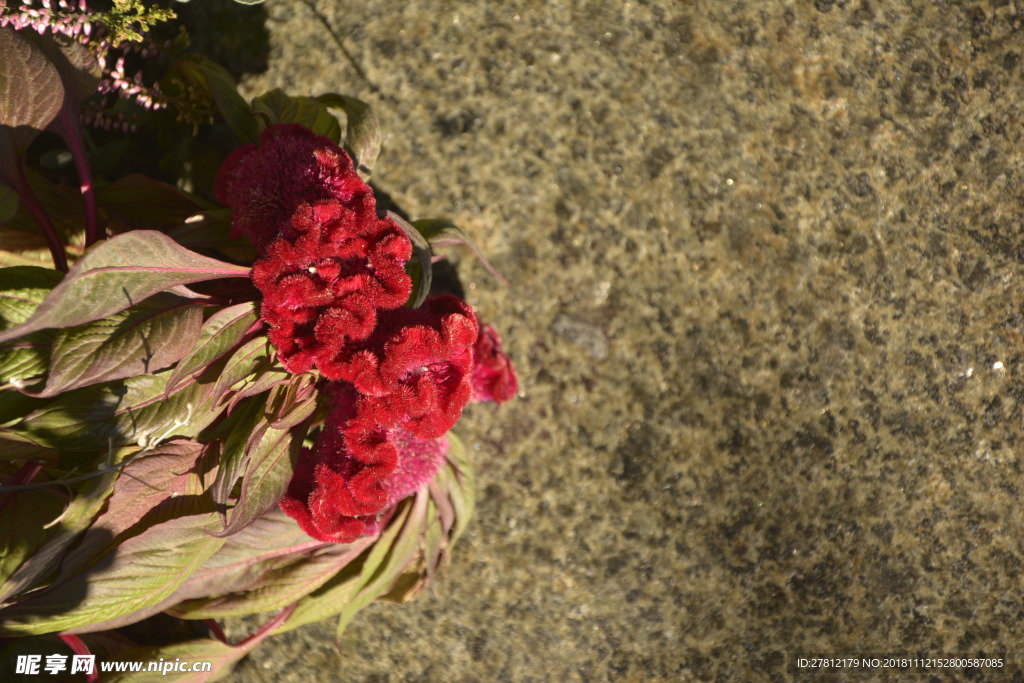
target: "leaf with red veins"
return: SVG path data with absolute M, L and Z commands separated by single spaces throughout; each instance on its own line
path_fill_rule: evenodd
M 473 393 L 472 400 L 476 402 L 493 401 L 500 404 L 514 397 L 518 388 L 517 376 L 511 360 L 503 351 L 501 337 L 493 327 L 485 324 L 480 326 L 479 336 L 474 346 L 473 355 L 472 385 Z

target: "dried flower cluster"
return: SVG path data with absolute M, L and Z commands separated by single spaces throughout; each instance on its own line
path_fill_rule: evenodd
M 316 446 L 303 451 L 282 506 L 311 536 L 324 541 L 348 542 L 378 530 L 383 515 L 396 503 L 430 481 L 443 462 L 448 445 L 444 437 L 471 399 L 505 401 L 516 393 L 516 376 L 493 328 L 479 325 L 474 311 L 464 302 L 450 295 L 431 297 L 417 309 L 405 307 L 413 285 L 404 267 L 413 254 L 410 239 L 392 219 L 379 216 L 372 191 L 358 175 L 348 154 L 331 141 L 296 124 L 272 125 L 261 134 L 260 145 L 241 146 L 226 161 L 217 179 L 217 197 L 232 209 L 232 229 L 254 241 L 261 256 L 253 266 L 252 280 L 263 296 L 259 312 L 285 369 L 297 373 L 315 368 L 329 381 L 331 408 Z

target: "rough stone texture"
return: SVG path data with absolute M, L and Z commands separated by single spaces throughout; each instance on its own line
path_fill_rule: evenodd
M 1024 667 L 1020 491 L 1024 417 L 1024 213 L 1021 208 L 1024 9 L 1012 2 L 749 1 L 557 2 L 316 2 L 366 76 L 363 80 L 303 1 L 269 1 L 270 69 L 246 82 L 250 94 L 278 85 L 298 95 L 342 90 L 378 105 L 387 138 L 374 181 L 413 217 L 448 216 L 469 232 L 512 284 L 502 288 L 465 253 L 453 252 L 470 302 L 502 332 L 522 378 L 522 397 L 501 408 L 474 405 L 458 429 L 479 454 L 480 492 L 478 515 L 434 591 L 408 606 L 376 605 L 364 611 L 344 634 L 339 657 L 331 624 L 303 629 L 262 647 L 239 668 L 238 680 L 373 681 L 786 679 L 792 653 L 1017 653 L 1016 668 Z

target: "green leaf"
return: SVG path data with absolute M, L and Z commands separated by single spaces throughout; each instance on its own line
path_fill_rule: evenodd
M 34 411 L 7 429 L 27 437 L 39 445 L 68 451 L 97 450 L 132 443 L 150 443 L 176 436 L 193 437 L 214 420 L 221 411 L 213 406 L 212 381 L 189 381 L 169 394 L 165 393 L 169 370 L 155 375 L 144 375 L 69 391 Z
M 96 194 L 96 201 L 118 224 L 116 232 L 144 229 L 154 229 L 165 232 L 183 223 L 211 206 L 169 184 L 161 182 L 139 174 L 131 174 L 118 179 L 98 190 Z
M 59 520 L 56 534 L 37 550 L 30 559 L 21 566 L 18 571 L 0 586 L 0 601 L 5 601 L 9 598 L 50 583 L 57 577 L 57 571 L 69 548 L 92 523 L 114 491 L 120 470 L 113 466 L 123 462 L 127 456 L 137 453 L 137 449 L 126 449 L 111 453 L 108 469 L 85 481 L 78 492 L 55 521 Z
M 116 659 L 103 661 L 112 673 L 103 677 L 104 683 L 140 683 L 173 681 L 177 683 L 203 683 L 219 680 L 230 674 L 235 664 L 245 656 L 256 646 L 257 642 L 248 642 L 235 646 L 211 639 L 183 641 L 172 645 L 142 647 L 127 649 L 118 653 Z M 133 672 L 127 670 L 134 661 L 152 663 L 158 670 Z M 191 670 L 192 665 L 209 663 L 210 672 L 197 672 Z M 126 671 L 121 672 L 115 670 L 121 661 Z M 175 671 L 174 667 L 180 665 L 185 670 Z
M 222 67 L 207 58 L 190 54 L 188 59 L 182 60 L 175 65 L 181 74 L 185 78 L 212 100 L 222 117 L 237 137 L 241 143 L 257 144 L 258 137 L 257 122 L 249 106 L 237 91 L 237 86 L 230 74 Z
M 317 589 L 363 552 L 374 539 L 362 538 L 351 544 L 323 543 L 310 538 L 295 521 L 276 508 L 258 519 L 239 533 L 227 538 L 223 547 L 188 580 L 175 596 L 184 600 L 167 611 L 175 616 L 191 619 L 221 618 L 275 610 L 297 601 Z
M 417 229 L 394 212 L 387 210 L 387 216 L 393 220 L 405 232 L 412 242 L 415 257 L 407 263 L 406 270 L 412 280 L 413 287 L 407 305 L 411 308 L 418 308 L 426 298 L 429 293 L 432 279 L 432 255 L 430 245 Z
M 101 319 L 130 307 L 160 291 L 180 285 L 220 278 L 248 277 L 249 269 L 208 258 L 185 249 L 163 234 L 153 231 L 132 231 L 99 243 L 77 262 L 26 322 L 0 333 L 0 343 L 46 328 L 66 328 Z
M 64 99 L 64 87 L 57 69 L 35 41 L 9 27 L 0 28 L 0 175 L 17 187 L 21 186 L 19 173 L 24 152 L 35 137 L 52 122 L 60 110 Z
M 346 113 L 346 147 L 354 155 L 358 169 L 366 178 L 371 174 L 373 166 L 380 152 L 382 135 L 379 122 L 375 112 L 367 103 L 355 98 L 334 93 L 319 95 L 317 100 L 329 107 L 341 109 Z
M 26 560 L 32 557 L 46 541 L 60 532 L 59 528 L 43 528 L 62 513 L 64 505 L 60 497 L 56 496 L 51 492 L 40 490 L 24 490 L 12 493 L 0 510 L 0 546 L 5 550 L 0 556 L 0 596 L 4 596 L 4 585 Z
M 202 324 L 202 307 L 185 298 L 161 292 L 139 304 L 109 317 L 59 332 L 54 342 L 46 388 L 38 395 L 45 397 L 93 384 L 159 371 L 175 363 L 187 353 Z
M 475 468 L 469 455 L 462 442 L 452 431 L 447 434 L 449 441 L 449 449 L 446 455 L 448 462 L 443 471 L 450 480 L 450 484 L 446 487 L 454 509 L 455 521 L 451 531 L 451 543 L 454 544 L 466 529 L 475 509 L 476 491 L 476 479 Z
M 256 321 L 257 316 L 252 302 L 247 302 L 227 307 L 216 312 L 204 323 L 192 348 L 185 357 L 179 361 L 168 381 L 168 388 L 172 390 L 189 377 L 195 377 L 234 349 L 242 339 L 245 333 Z
M 128 475 L 120 477 L 104 514 L 97 518 L 83 539 L 62 562 L 60 578 L 46 590 L 0 611 L 0 633 L 34 635 L 55 631 L 86 632 L 117 627 L 155 614 L 186 579 L 224 543 L 208 533 L 220 525 L 210 497 L 204 493 L 201 473 L 195 471 L 200 451 L 199 444 L 168 444 L 161 453 L 138 458 L 123 468 Z
M 63 277 L 60 272 L 44 268 L 25 266 L 0 269 L 0 331 L 16 327 L 29 319 L 39 305 Z M 54 333 L 50 331 L 40 331 L 17 340 L 0 343 L 0 384 L 11 382 L 23 383 L 27 380 L 44 375 L 48 366 L 49 350 L 53 341 Z
M 245 343 L 232 354 L 218 377 L 214 390 L 214 396 L 217 401 L 235 384 L 253 375 L 260 370 L 270 367 L 271 363 L 270 357 L 271 353 L 267 339 L 261 336 L 252 339 Z
M 253 99 L 251 108 L 255 114 L 264 116 L 271 124 L 282 123 L 293 123 L 302 125 L 317 134 L 325 136 L 337 143 L 341 141 L 341 131 L 338 122 L 323 103 L 316 99 L 304 96 L 290 97 L 278 88 Z
M 88 632 L 113 628 L 140 620 L 158 611 L 161 602 L 175 591 L 224 541 L 207 533 L 220 525 L 215 512 L 178 518 L 154 526 L 122 543 L 89 571 L 78 575 L 39 596 L 0 610 L 0 635 L 37 635 L 56 631 L 71 632 Z
M 466 233 L 449 221 L 444 219 L 423 219 L 412 222 L 412 226 L 426 238 L 432 249 L 442 248 L 450 246 L 466 246 L 470 249 L 484 268 L 493 276 L 504 284 L 508 284 L 507 280 L 487 261 L 483 254 Z

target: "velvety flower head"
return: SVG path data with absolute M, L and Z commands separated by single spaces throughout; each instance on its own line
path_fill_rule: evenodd
M 346 383 L 336 383 L 330 392 L 335 402 L 313 452 L 304 448 L 281 506 L 310 536 L 326 542 L 350 542 L 361 536 L 378 533 L 384 515 L 397 503 L 429 483 L 443 464 L 448 447 L 447 438 L 420 439 L 401 426 L 385 429 L 373 427 L 359 417 L 355 391 Z M 368 429 L 367 442 L 357 443 L 352 439 L 360 429 Z
M 314 366 L 319 358 L 333 358 L 346 344 L 368 338 L 375 328 L 378 310 L 396 308 L 405 303 L 411 291 L 411 281 L 403 267 L 412 254 L 411 241 L 393 221 L 362 210 L 349 208 L 339 201 L 329 199 L 298 207 L 292 219 L 294 239 L 280 237 L 269 244 L 263 257 L 253 265 L 252 281 L 262 294 L 261 317 L 270 327 L 269 335 L 285 368 L 293 372 L 302 372 Z
M 474 346 L 473 355 L 472 388 L 474 401 L 493 401 L 501 404 L 515 396 L 518 386 L 516 373 L 512 362 L 503 351 L 501 337 L 491 325 L 481 325 L 478 337 Z
M 367 343 L 346 350 L 330 362 L 322 362 L 320 366 L 325 376 L 352 382 L 359 393 L 360 414 L 385 427 L 402 424 L 419 438 L 435 438 L 445 433 L 455 424 L 472 395 L 471 376 L 474 343 L 478 334 L 476 316 L 467 304 L 454 296 L 431 297 L 418 309 L 401 308 L 381 314 L 377 329 Z
M 370 213 L 375 212 L 371 190 L 358 175 L 348 154 L 331 140 L 296 124 L 275 124 L 261 133 L 259 146 L 249 144 L 238 147 L 226 160 L 216 179 L 215 192 L 218 200 L 232 209 L 232 234 L 237 237 L 245 234 L 261 250 L 280 235 L 292 236 L 292 215 L 301 204 L 332 198 L 348 206 L 369 204 Z

